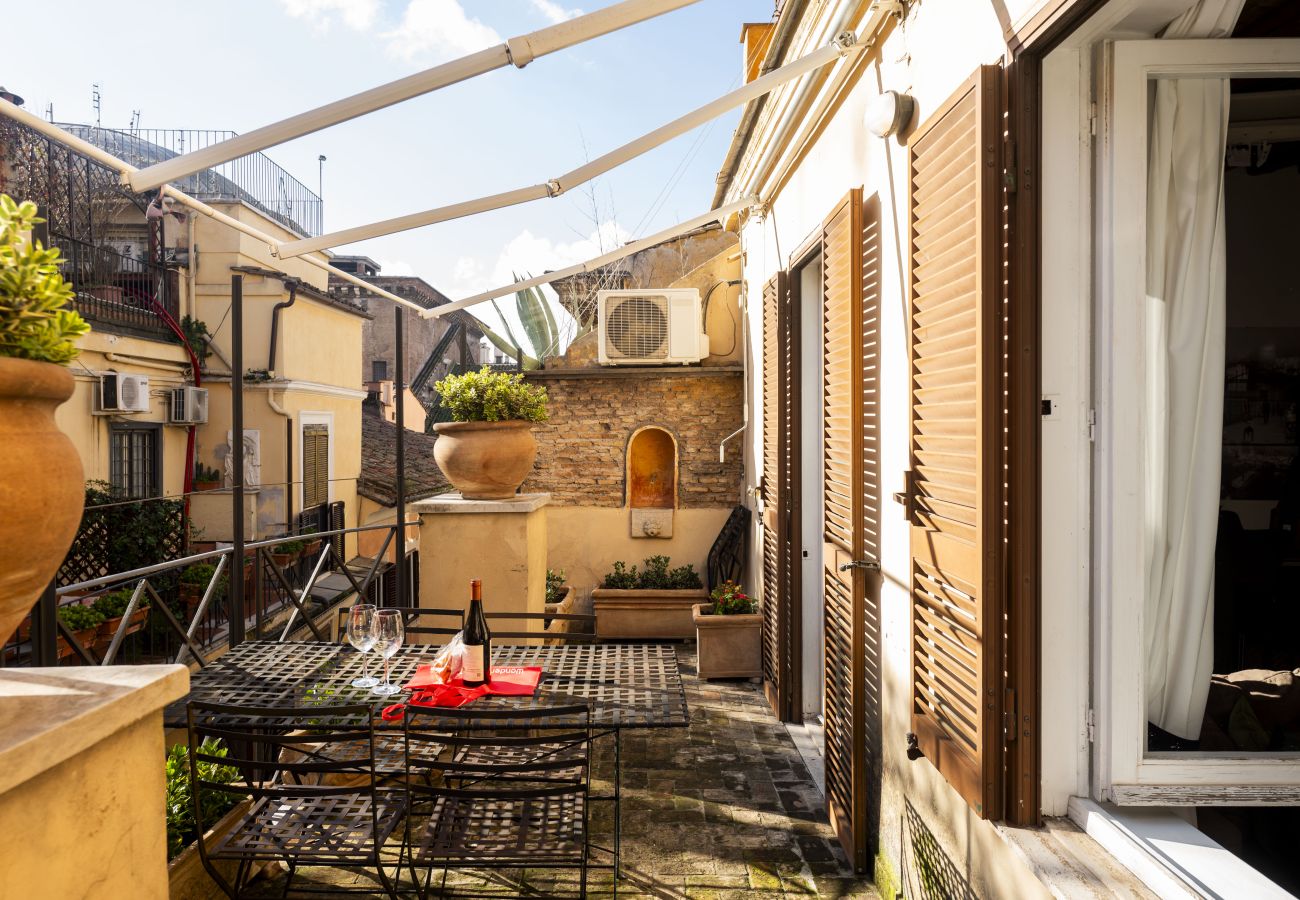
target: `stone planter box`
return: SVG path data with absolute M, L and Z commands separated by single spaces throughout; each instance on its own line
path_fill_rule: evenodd
M 702 679 L 727 678 L 761 678 L 761 639 L 763 618 L 761 614 L 711 615 L 712 604 L 693 605 L 692 616 L 697 639 L 698 677 Z
M 169 900 L 223 900 L 226 896 L 204 867 L 199 853 L 197 841 L 184 849 L 168 866 Z M 205 839 L 211 844 L 229 832 L 250 807 L 250 801 L 245 800 L 232 809 L 207 832 Z M 216 860 L 213 864 L 232 885 L 239 862 L 234 860 Z
M 600 638 L 671 639 L 689 640 L 695 636 L 692 607 L 708 600 L 708 592 L 702 589 L 674 590 L 640 589 L 628 590 L 597 588 L 592 593 L 597 633 Z

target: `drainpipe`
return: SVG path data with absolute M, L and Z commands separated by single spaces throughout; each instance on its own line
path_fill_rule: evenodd
M 293 465 L 294 453 L 294 430 L 292 416 L 274 399 L 272 392 L 268 389 L 266 396 L 269 408 L 275 413 L 285 419 L 286 433 L 286 464 L 285 489 L 286 533 L 292 533 L 292 526 L 294 515 L 293 491 L 295 486 Z
M 289 291 L 289 299 L 278 303 L 273 307 L 270 334 L 267 371 L 269 375 L 274 375 L 275 369 L 275 354 L 277 341 L 279 317 L 281 310 L 293 306 L 296 301 L 296 294 L 299 281 L 295 279 L 285 279 L 284 281 Z

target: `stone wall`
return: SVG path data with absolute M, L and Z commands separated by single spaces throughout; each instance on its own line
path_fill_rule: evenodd
M 740 502 L 741 455 L 734 439 L 726 463 L 719 462 L 718 450 L 721 440 L 741 427 L 743 415 L 743 373 L 737 369 L 712 368 L 675 369 L 617 369 L 540 371 L 526 374 L 529 381 L 545 387 L 550 397 L 550 421 L 533 429 L 539 446 L 537 464 L 522 489 L 527 492 L 549 492 L 555 505 L 622 508 L 625 504 L 625 455 L 628 442 L 635 431 L 643 426 L 660 426 L 675 436 L 678 448 L 678 508 L 728 508 Z

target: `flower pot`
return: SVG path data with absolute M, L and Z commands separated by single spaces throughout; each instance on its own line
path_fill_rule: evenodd
M 0 529 L 0 642 L 8 638 L 54 576 L 76 534 L 84 501 L 84 479 L 80 457 L 72 441 L 55 425 L 54 410 L 72 395 L 75 380 L 65 368 L 53 364 L 0 357 L 0 446 L 5 450 L 0 456 Z
M 295 562 L 297 557 L 294 553 L 270 553 L 270 558 L 277 569 L 283 570 Z
M 456 422 L 435 424 L 438 438 L 434 446 L 434 455 L 439 467 L 448 480 L 466 499 L 483 500 L 511 499 L 531 470 L 536 456 L 536 446 L 529 421 L 513 420 L 501 422 Z
M 76 640 L 85 650 L 93 650 L 99 633 L 99 626 L 72 632 Z M 57 639 L 57 653 L 58 659 L 75 658 L 80 660 L 80 656 L 70 643 L 60 634 Z
M 688 640 L 695 636 L 692 614 L 692 606 L 708 600 L 708 592 L 702 589 L 615 589 L 599 588 L 592 591 L 597 635 L 602 638 L 673 639 Z
M 94 648 L 97 654 L 103 655 L 109 647 L 123 617 L 107 618 L 99 627 Z M 124 633 L 124 637 L 142 630 L 148 618 L 149 612 L 149 606 L 139 606 L 132 614 Z
M 193 484 L 193 489 L 200 492 L 216 490 L 220 488 L 220 481 L 196 480 Z
M 692 608 L 692 617 L 697 639 L 697 667 L 698 677 L 705 680 L 715 678 L 750 678 L 761 677 L 761 640 L 763 619 L 762 614 L 712 615 L 713 604 L 695 604 Z

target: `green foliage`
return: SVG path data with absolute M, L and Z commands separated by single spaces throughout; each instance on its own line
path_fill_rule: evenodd
M 169 751 L 165 762 L 166 784 L 166 813 L 168 860 L 178 856 L 186 846 L 198 838 L 199 828 L 194 817 L 187 745 L 176 745 Z M 223 815 L 241 801 L 237 795 L 208 789 L 200 795 L 201 815 L 204 828 L 209 828 Z M 222 784 L 231 784 L 242 780 L 238 769 L 232 766 L 209 762 L 199 762 L 197 766 L 200 779 Z M 227 756 L 227 751 L 216 738 L 208 738 L 198 747 L 201 754 L 222 757 Z
M 601 586 L 608 589 L 641 589 L 664 590 L 698 589 L 702 587 L 702 583 L 692 564 L 670 569 L 670 560 L 668 556 L 656 555 L 643 560 L 643 568 L 639 570 L 635 565 L 628 569 L 622 561 L 616 561 L 611 572 L 605 576 Z
M 211 354 L 211 350 L 206 339 L 211 338 L 211 333 L 204 321 L 185 315 L 179 324 L 186 341 L 195 356 L 202 365 Z
M 306 541 L 298 539 L 289 539 L 277 545 L 273 546 L 271 550 L 272 554 L 283 555 L 292 555 L 300 553 L 306 548 Z
M 75 294 L 60 273 L 60 251 L 56 248 L 44 248 L 39 241 L 26 239 L 32 227 L 44 220 L 37 217 L 37 206 L 29 200 L 19 204 L 6 194 L 0 194 L 0 356 L 63 364 L 70 362 L 79 353 L 74 340 L 90 331 L 89 327 L 75 310 L 63 308 Z
M 97 597 L 93 604 L 93 609 L 99 612 L 107 619 L 111 619 L 123 616 L 134 592 L 133 588 L 121 588 Z M 142 593 L 136 608 L 140 609 L 149 606 L 149 598 L 147 593 Z
M 561 595 L 564 590 L 566 575 L 563 570 L 554 570 L 548 569 L 546 573 L 546 595 L 545 602 L 549 604 L 558 604 L 561 600 Z
M 59 606 L 57 613 L 59 620 L 70 630 L 75 632 L 89 629 L 96 628 L 105 621 L 105 615 L 92 607 L 75 604 Z
M 755 600 L 744 593 L 739 585 L 732 581 L 726 581 L 713 589 L 710 595 L 713 605 L 713 614 L 722 615 L 735 615 L 752 614 L 757 612 L 757 604 Z
M 213 467 L 209 467 L 196 459 L 194 473 L 194 482 L 221 482 L 221 473 Z
M 186 568 L 180 576 L 180 584 L 194 585 L 205 587 L 211 580 L 216 568 L 215 564 L 209 563 L 197 563 Z
M 508 320 L 495 300 L 491 301 L 505 332 L 504 337 L 480 321 L 480 327 L 486 337 L 499 349 L 513 358 L 518 356 L 521 368 L 528 370 L 541 368 L 541 360 L 560 353 L 561 334 L 551 305 L 540 287 L 536 286 L 515 292 L 516 310 L 523 333 L 522 342 L 516 335 Z M 524 280 L 515 272 L 514 277 L 516 282 Z
M 517 420 L 540 422 L 547 420 L 547 394 L 544 388 L 524 383 L 522 374 L 495 373 L 485 366 L 480 371 L 446 376 L 434 385 L 443 405 L 457 422 L 491 422 Z

